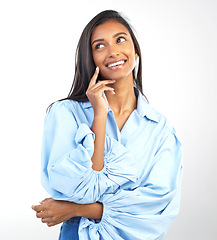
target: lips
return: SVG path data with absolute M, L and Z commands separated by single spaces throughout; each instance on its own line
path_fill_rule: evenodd
M 122 60 L 113 61 L 106 64 L 107 67 L 111 69 L 115 69 L 120 68 L 125 64 L 126 60 L 120 59 Z

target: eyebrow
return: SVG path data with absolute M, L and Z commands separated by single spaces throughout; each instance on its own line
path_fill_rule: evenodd
M 120 35 L 126 35 L 128 34 L 124 32 L 121 32 L 114 34 L 113 37 L 114 38 Z M 97 39 L 93 41 L 91 45 L 92 45 L 96 42 L 100 42 L 105 40 L 103 38 L 101 39 Z

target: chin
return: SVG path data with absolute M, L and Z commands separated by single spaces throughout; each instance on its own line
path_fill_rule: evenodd
M 133 77 L 133 76 L 132 72 L 128 74 L 120 74 L 116 73 L 110 74 L 107 75 L 107 73 L 105 76 L 101 76 L 101 79 L 104 80 L 116 80 L 116 81 L 128 78 L 130 74 L 132 74 L 132 79 Z

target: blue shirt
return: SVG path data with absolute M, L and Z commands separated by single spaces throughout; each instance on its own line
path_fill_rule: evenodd
M 104 168 L 99 172 L 93 170 L 91 158 L 94 150 L 94 134 L 91 130 L 94 114 L 93 109 L 90 102 L 78 102 L 71 100 L 58 101 L 50 108 L 45 118 L 44 133 L 42 147 L 42 185 L 54 199 L 71 201 L 83 204 L 92 203 L 97 201 L 103 203 L 103 215 L 101 220 L 98 224 L 94 220 L 81 217 L 78 236 L 82 239 L 100 239 L 104 240 L 115 239 L 135 239 L 163 239 L 168 227 L 179 211 L 181 174 L 182 170 L 182 148 L 174 129 L 165 117 L 150 106 L 136 87 L 135 92 L 137 99 L 137 107 L 130 115 L 121 131 L 117 126 L 113 112 L 109 107 L 107 118 L 104 154 Z

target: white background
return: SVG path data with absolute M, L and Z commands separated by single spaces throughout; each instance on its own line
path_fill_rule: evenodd
M 181 212 L 169 229 L 166 240 L 217 240 L 217 193 L 217 181 L 216 177 L 217 163 L 217 98 L 216 94 L 217 68 L 217 0 L 171 0 L 93 1 L 71 1 L 41 0 L 33 1 L 21 0 L 17 1 L 3 0 L 0 4 L 0 77 L 1 81 L 0 108 L 1 113 L 0 135 L 1 139 L 0 198 L 1 203 L 0 224 L 0 238 L 4 240 L 36 240 L 40 239 L 53 240 L 58 238 L 59 226 L 49 228 L 37 219 L 30 206 L 49 196 L 40 186 L 40 151 L 44 117 L 46 109 L 50 103 L 64 97 L 68 94 L 73 78 L 75 49 L 82 30 L 89 20 L 99 12 L 106 9 L 114 9 L 125 13 L 130 19 L 137 32 L 143 55 L 144 91 L 148 98 L 151 105 L 168 117 L 175 127 L 184 146 L 184 170 L 182 190 Z

